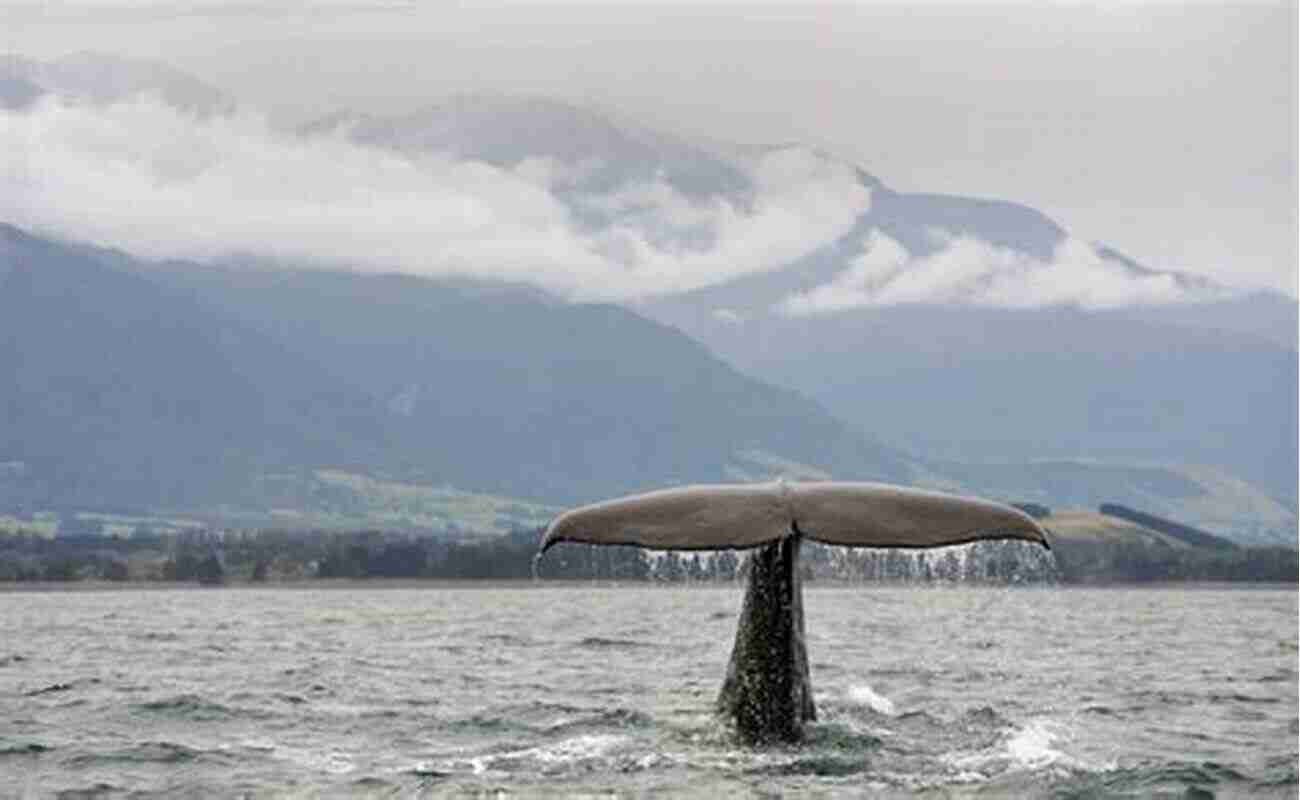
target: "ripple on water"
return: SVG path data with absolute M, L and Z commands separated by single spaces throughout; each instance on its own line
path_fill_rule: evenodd
M 871 768 L 870 760 L 864 757 L 827 754 L 818 754 L 807 756 L 797 756 L 751 767 L 745 770 L 746 774 L 776 776 L 809 776 L 840 777 L 868 772 Z
M 1293 753 L 1289 755 L 1280 755 L 1267 759 L 1264 765 L 1264 773 L 1255 784 L 1262 787 L 1272 787 L 1295 786 L 1300 780 L 1300 776 L 1297 772 L 1297 754 Z
M 15 773 L 35 782 L 40 797 L 65 789 L 91 796 L 132 792 L 165 796 L 392 796 L 509 793 L 521 796 L 731 794 L 928 793 L 937 796 L 1294 796 L 1296 718 L 1294 652 L 1273 647 L 1273 639 L 1293 640 L 1295 594 L 1144 592 L 1170 626 L 1155 627 L 1116 612 L 1127 595 L 1070 593 L 998 594 L 999 602 L 1054 620 L 1048 638 L 1021 614 L 985 615 L 986 629 L 954 628 L 937 637 L 934 626 L 963 617 L 977 591 L 917 594 L 905 589 L 807 593 L 819 716 L 800 748 L 744 748 L 711 708 L 733 633 L 715 592 L 578 589 L 538 605 L 516 589 L 501 595 L 480 591 L 223 592 L 217 605 L 210 594 L 176 593 L 163 605 L 140 593 L 32 595 L 10 600 L 46 604 L 50 614 L 0 614 L 10 624 L 0 648 L 0 788 Z M 865 620 L 885 606 L 893 621 L 876 648 L 863 648 Z M 88 649 L 83 639 L 111 611 L 115 635 Z M 326 645 L 301 633 L 302 620 L 331 618 Z M 218 625 L 225 653 L 167 643 L 181 638 L 201 645 Z M 577 623 L 561 609 L 578 602 L 601 610 Z M 1262 599 L 1287 613 L 1265 618 L 1241 601 Z M 427 607 L 435 599 L 452 623 L 429 626 Z M 356 621 L 361 607 L 387 623 L 374 631 Z M 1142 648 L 1113 647 L 1117 630 L 1144 644 Z M 1235 684 L 1222 665 L 1231 657 Z
M 559 733 L 605 729 L 647 728 L 653 726 L 654 720 L 650 715 L 638 710 L 620 707 L 606 708 L 589 708 L 560 703 L 534 702 L 508 705 L 445 722 L 445 727 L 455 731 L 476 734 L 486 734 L 513 731 L 524 733 L 553 735 Z
M 828 721 L 814 724 L 808 727 L 805 745 L 814 750 L 849 751 L 854 753 L 865 754 L 878 750 L 885 741 L 876 733 L 849 723 Z
M 125 792 L 124 788 L 105 782 L 97 782 L 89 786 L 58 791 L 54 796 L 59 800 L 96 800 L 97 798 L 108 797 Z
M 52 748 L 46 745 L 36 742 L 16 742 L 0 739 L 0 758 L 15 756 L 34 756 L 49 752 Z
M 1214 798 L 1217 791 L 1234 790 L 1249 795 L 1252 782 L 1236 770 L 1213 762 L 1186 762 L 1174 761 L 1115 768 L 1101 772 L 1074 774 L 1068 780 L 1059 782 L 1057 796 L 1070 797 L 1122 796 L 1131 797 L 1172 796 L 1191 798 Z
M 625 708 L 612 708 L 580 713 L 570 718 L 562 718 L 545 727 L 544 731 L 549 734 L 600 728 L 651 728 L 654 724 L 653 718 L 644 712 Z
M 577 641 L 576 646 L 587 649 L 634 649 L 655 647 L 652 643 L 626 639 L 590 636 Z
M 526 745 L 504 743 L 500 748 L 494 748 L 480 754 L 448 757 L 423 765 L 422 769 L 448 774 L 466 774 L 476 776 L 499 774 L 540 774 L 552 776 L 568 773 L 588 773 L 606 770 L 611 767 L 617 749 L 630 741 L 629 737 L 606 733 L 592 733 L 565 738 L 556 742 Z
M 197 748 L 171 741 L 159 740 L 137 743 L 125 748 L 96 753 L 84 753 L 70 756 L 61 762 L 67 767 L 78 768 L 126 764 L 163 764 L 167 765 L 188 764 L 199 762 L 217 764 L 234 764 L 237 759 L 226 751 Z
M 265 711 L 237 710 L 194 694 L 187 693 L 130 705 L 131 710 L 139 714 L 193 722 L 206 722 L 230 719 L 237 716 L 245 716 L 258 718 L 269 716 Z
M 1262 683 L 1289 682 L 1295 682 L 1297 678 L 1297 671 L 1290 668 L 1282 667 L 1270 673 L 1260 676 L 1256 681 Z
M 1219 693 L 1211 693 L 1206 698 L 1212 702 L 1222 702 L 1276 704 L 1283 702 L 1278 698 L 1274 697 L 1264 697 L 1248 695 L 1240 693 L 1221 694 Z
M 60 682 L 51 684 L 35 689 L 27 691 L 22 693 L 24 697 L 36 697 L 46 695 L 68 692 L 78 688 L 100 684 L 102 682 L 97 678 L 85 678 L 81 679 L 77 679 L 67 682 Z

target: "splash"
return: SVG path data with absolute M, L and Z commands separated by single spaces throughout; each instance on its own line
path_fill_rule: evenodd
M 1013 729 L 990 749 L 968 755 L 953 755 L 944 760 L 962 770 L 978 772 L 987 776 L 1005 773 L 1057 770 L 1089 772 L 1107 771 L 1117 767 L 1114 763 L 1089 763 L 1066 752 L 1062 746 L 1072 738 L 1069 730 L 1061 721 L 1037 717 Z
M 1048 720 L 1036 720 L 1014 731 L 1004 744 L 1005 751 L 1015 766 L 1028 769 L 1036 769 L 1044 767 L 1067 758 L 1064 753 L 1052 746 L 1061 737 Z
M 887 716 L 897 716 L 897 711 L 892 701 L 876 692 L 869 685 L 864 684 L 850 687 L 847 693 L 849 701 L 868 708 L 877 713 Z

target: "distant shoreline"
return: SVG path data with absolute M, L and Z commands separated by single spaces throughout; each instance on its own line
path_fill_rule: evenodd
M 257 589 L 282 591 L 387 590 L 423 589 L 436 590 L 548 589 L 553 588 L 649 588 L 707 590 L 740 590 L 744 581 L 688 581 L 548 579 L 513 578 L 501 579 L 431 579 L 385 578 L 355 579 L 307 578 L 298 580 L 260 582 L 238 581 L 206 586 L 190 581 L 34 581 L 0 582 L 0 594 L 153 591 L 209 591 Z M 1283 582 L 1223 581 L 1170 581 L 1034 584 L 1008 584 L 932 582 L 823 580 L 806 582 L 804 589 L 814 591 L 820 589 L 909 588 L 931 590 L 976 588 L 996 590 L 1017 589 L 1045 590 L 1120 589 L 1205 591 L 1210 590 L 1297 590 L 1296 584 Z

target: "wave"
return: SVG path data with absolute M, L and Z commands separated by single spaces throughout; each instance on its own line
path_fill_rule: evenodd
M 220 720 L 238 716 L 265 716 L 264 711 L 255 714 L 228 707 L 219 703 L 207 700 L 196 694 L 182 694 L 164 698 L 133 704 L 130 707 L 133 712 L 149 715 L 155 715 L 196 722 Z
M 169 741 L 144 741 L 122 749 L 99 753 L 85 753 L 72 756 L 64 760 L 64 767 L 85 768 L 108 765 L 139 763 L 176 765 L 203 762 L 222 764 L 232 764 L 237 759 L 229 753 L 221 750 L 207 750 Z
M 1079 775 L 1060 788 L 1075 796 L 1104 795 L 1142 796 L 1169 795 L 1188 797 L 1214 797 L 1216 789 L 1232 788 L 1248 794 L 1250 785 L 1258 786 L 1234 768 L 1213 762 L 1205 761 L 1152 763 L 1113 769 L 1091 775 Z
M 1255 783 L 1256 786 L 1265 787 L 1295 786 L 1300 784 L 1300 775 L 1297 771 L 1297 753 L 1278 756 L 1269 759 L 1264 764 L 1265 772 Z
M 648 728 L 654 726 L 654 720 L 650 715 L 636 710 L 624 708 L 613 708 L 579 715 L 573 718 L 560 720 L 544 729 L 549 733 L 563 732 L 593 728 Z
M 514 647 L 525 646 L 533 646 L 539 643 L 530 638 L 508 633 L 493 633 L 491 634 L 485 634 L 479 637 L 482 641 Z
M 52 684 L 36 689 L 21 693 L 25 697 L 33 697 L 70 691 L 79 687 L 99 684 L 100 680 L 96 678 L 86 678 L 84 679 L 77 679 L 67 682 L 61 682 Z
M 110 783 L 100 781 L 83 788 L 67 789 L 59 792 L 56 796 L 62 800 L 94 800 L 94 798 L 109 797 L 122 794 L 127 789 Z
M 613 751 L 630 741 L 628 737 L 615 734 L 583 734 L 548 744 L 520 747 L 472 756 L 457 757 L 422 766 L 422 769 L 442 775 L 464 773 L 480 776 L 494 773 L 533 774 L 541 773 L 553 775 L 578 767 L 585 767 L 589 770 L 603 771 L 612 768 Z
M 1263 697 L 1247 695 L 1239 693 L 1230 693 L 1226 694 L 1212 693 L 1208 695 L 1208 699 L 1213 702 L 1231 702 L 1265 704 L 1277 704 L 1283 702 L 1281 699 L 1274 697 Z
M 653 717 L 643 712 L 623 707 L 601 708 L 587 708 L 558 703 L 535 702 L 531 703 L 506 705 L 487 714 L 479 713 L 445 722 L 448 728 L 468 733 L 480 733 L 515 731 L 540 735 L 606 729 L 650 728 L 654 725 Z
M 871 731 L 863 729 L 854 724 L 835 721 L 815 723 L 809 727 L 806 745 L 810 750 L 829 750 L 862 754 L 878 750 L 884 745 L 885 740 Z
M 577 643 L 577 647 L 600 649 L 612 648 L 621 649 L 629 649 L 653 647 L 651 643 L 625 639 L 590 636 L 582 639 Z
M 1257 678 L 1257 682 L 1262 683 L 1287 682 L 1295 682 L 1297 677 L 1297 670 L 1286 668 L 1280 668 L 1270 673 Z
M 6 742 L 0 741 L 0 758 L 11 756 L 24 756 L 39 755 L 50 751 L 52 748 L 46 745 L 35 742 Z
M 872 768 L 869 759 L 861 756 L 827 755 L 809 755 L 749 768 L 745 773 L 753 775 L 784 776 L 808 776 L 839 777 L 867 772 Z

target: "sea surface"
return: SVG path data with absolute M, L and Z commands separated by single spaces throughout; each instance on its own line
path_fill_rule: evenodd
M 805 595 L 810 660 L 819 717 L 802 747 L 741 747 L 710 712 L 732 642 L 743 587 L 520 583 L 493 587 L 459 585 L 0 592 L 0 797 L 129 797 L 578 796 L 1285 797 L 1297 795 L 1297 591 L 1206 587 L 1134 589 L 806 586 Z

